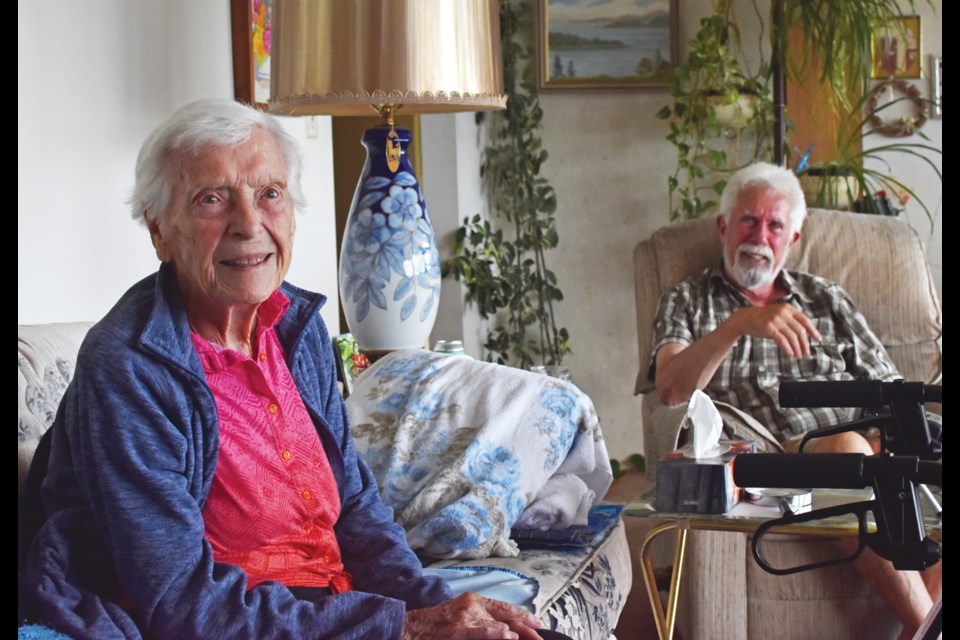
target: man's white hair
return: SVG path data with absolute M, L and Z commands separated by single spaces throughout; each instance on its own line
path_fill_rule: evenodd
M 768 163 L 760 162 L 748 166 L 735 172 L 725 187 L 719 203 L 719 215 L 728 223 L 730 215 L 736 206 L 743 190 L 756 187 L 766 187 L 786 197 L 790 204 L 791 232 L 800 232 L 806 215 L 805 199 L 798 178 L 791 170 Z
M 172 154 L 198 155 L 206 148 L 220 146 L 235 147 L 249 140 L 255 129 L 261 129 L 270 135 L 277 145 L 283 157 L 289 190 L 298 211 L 306 205 L 300 187 L 302 160 L 298 144 L 272 116 L 244 104 L 230 100 L 205 99 L 194 102 L 178 110 L 150 134 L 143 144 L 137 158 L 134 187 L 129 201 L 132 217 L 144 224 L 148 213 L 153 220 L 160 220 L 166 215 L 173 189 L 169 159 Z

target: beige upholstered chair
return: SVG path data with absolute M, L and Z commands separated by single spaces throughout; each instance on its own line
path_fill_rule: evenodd
M 745 534 L 690 531 L 677 627 L 687 640 L 706 638 L 884 638 L 897 636 L 899 623 L 850 565 L 780 577 L 767 574 L 754 563 Z M 942 325 L 940 307 L 920 240 L 910 227 L 896 218 L 810 209 L 800 240 L 789 256 L 787 268 L 818 274 L 838 282 L 851 295 L 906 380 L 939 383 L 942 371 Z M 719 263 L 722 255 L 714 218 L 676 224 L 658 230 L 652 237 L 639 243 L 634 252 L 639 359 L 636 393 L 643 395 L 645 457 L 654 462 L 668 452 L 656 449 L 657 437 L 648 432 L 649 416 L 659 400 L 647 376 L 651 354 L 653 321 L 660 296 L 673 285 Z M 782 566 L 801 563 L 823 543 L 783 536 L 778 542 L 777 557 L 784 557 Z

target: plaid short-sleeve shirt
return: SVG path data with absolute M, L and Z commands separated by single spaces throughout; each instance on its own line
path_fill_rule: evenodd
M 843 380 L 864 379 L 893 380 L 901 377 L 882 345 L 848 295 L 839 285 L 823 278 L 804 273 L 783 270 L 779 278 L 789 293 L 778 303 L 793 305 L 811 319 L 822 336 L 822 343 L 811 343 L 811 356 L 798 359 L 785 354 L 773 340 L 743 336 L 734 344 L 704 391 L 714 400 L 728 403 L 755 417 L 782 441 L 821 427 L 839 424 L 854 418 L 853 410 L 840 408 L 783 409 L 778 404 L 779 385 L 785 381 Z M 672 343 L 688 345 L 712 332 L 738 309 L 750 304 L 738 289 L 728 282 L 720 268 L 712 268 L 697 277 L 684 281 L 666 293 L 661 299 L 654 325 L 653 355 L 648 376 L 654 380 L 656 354 L 660 347 Z

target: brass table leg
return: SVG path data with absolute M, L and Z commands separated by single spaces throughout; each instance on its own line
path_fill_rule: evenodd
M 645 585 L 654 615 L 659 638 L 663 640 L 672 640 L 675 626 L 677 605 L 679 598 L 679 589 L 686 544 L 687 528 L 677 523 L 668 523 L 655 528 L 648 533 L 641 548 L 641 559 Z M 650 556 L 652 547 L 651 542 L 660 535 L 673 530 L 676 534 L 675 552 L 670 584 L 665 612 L 662 605 Z

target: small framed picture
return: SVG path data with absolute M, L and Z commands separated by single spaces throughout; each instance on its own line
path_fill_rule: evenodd
M 933 75 L 932 80 L 932 94 L 931 117 L 935 119 L 942 119 L 942 56 L 936 56 L 932 58 Z
M 598 2 L 594 0 L 538 0 L 538 27 L 539 85 L 541 89 L 571 89 L 666 87 L 672 83 L 674 70 L 678 59 L 678 37 L 677 0 L 638 0 L 631 2 Z
M 338 334 L 332 338 L 335 353 L 337 357 L 338 375 L 339 379 L 342 384 L 342 392 L 344 399 L 352 393 L 356 378 L 371 364 L 368 359 L 359 349 L 355 339 L 350 333 Z
M 873 61 L 873 77 L 881 79 L 898 78 L 921 78 L 921 16 L 901 16 L 874 30 L 872 43 Z
M 234 87 L 235 100 L 266 110 L 270 95 L 271 12 L 273 0 L 230 0 Z

